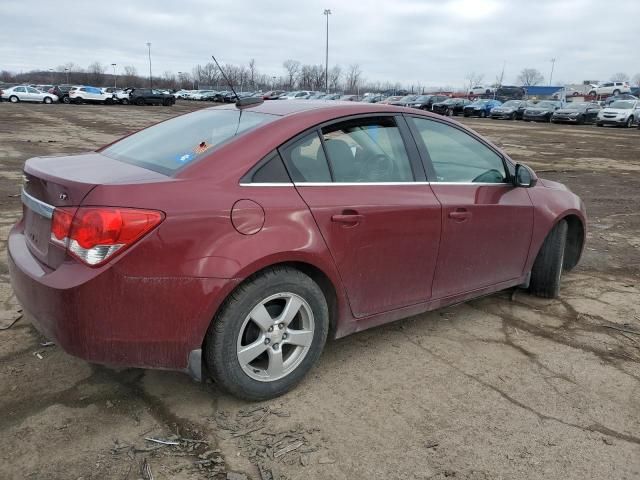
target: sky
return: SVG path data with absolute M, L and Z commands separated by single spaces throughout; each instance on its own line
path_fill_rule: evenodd
M 259 72 L 272 76 L 284 75 L 283 61 L 290 58 L 311 64 L 325 64 L 326 7 L 332 10 L 329 20 L 329 65 L 359 64 L 365 80 L 429 86 L 462 86 L 470 72 L 484 75 L 484 83 L 492 83 L 504 71 L 503 84 L 514 84 L 522 68 L 536 68 L 549 80 L 552 58 L 556 59 L 553 76 L 554 82 L 579 83 L 585 80 L 609 80 L 616 72 L 624 72 L 632 77 L 640 71 L 637 47 L 640 37 L 640 0 L 374 0 L 230 1 L 180 0 L 113 0 L 106 2 L 23 0 L 3 3 L 0 32 L 0 69 L 16 72 L 52 68 L 70 62 L 85 67 L 96 61 L 109 65 L 116 63 L 119 70 L 126 65 L 134 65 L 140 75 L 148 71 L 147 42 L 151 42 L 152 63 L 154 76 L 166 71 L 190 71 L 194 65 L 207 63 L 212 53 L 223 63 L 246 64 L 254 57 Z

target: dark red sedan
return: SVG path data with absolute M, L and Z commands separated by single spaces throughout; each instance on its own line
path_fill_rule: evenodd
M 517 164 L 490 142 L 456 122 L 415 109 L 351 102 L 249 102 L 201 110 L 147 128 L 94 152 L 68 156 L 31 158 L 24 167 L 23 217 L 10 233 L 8 245 L 11 280 L 16 294 L 35 326 L 69 353 L 93 362 L 115 365 L 183 370 L 200 379 L 205 371 L 225 390 L 248 399 L 268 399 L 292 389 L 318 360 L 326 340 L 514 286 L 527 286 L 534 295 L 557 297 L 561 273 L 577 265 L 585 242 L 585 212 L 581 199 L 559 183 L 538 179 L 530 168 Z

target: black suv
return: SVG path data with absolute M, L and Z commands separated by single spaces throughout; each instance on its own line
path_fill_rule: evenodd
M 137 88 L 131 90 L 129 97 L 129 102 L 139 106 L 158 104 L 168 106 L 175 104 L 175 98 L 172 94 L 167 94 L 159 90 L 144 88 Z

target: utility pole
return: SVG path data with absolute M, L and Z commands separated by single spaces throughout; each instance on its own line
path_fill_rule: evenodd
M 66 74 L 66 83 L 68 86 L 69 82 L 69 68 L 65 68 L 64 70 Z
M 111 66 L 112 64 L 114 75 L 114 89 L 117 89 L 117 84 L 116 67 L 117 63 L 112 63 Z
M 53 69 L 51 68 L 48 69 L 50 73 L 50 83 L 53 84 L 54 77 L 53 73 Z
M 325 75 L 325 89 L 327 94 L 329 93 L 328 80 L 328 57 L 329 35 L 329 15 L 332 14 L 331 9 L 325 9 L 323 13 L 326 17 L 326 52 Z
M 554 69 L 556 58 L 552 58 L 551 61 L 551 69 L 549 81 L 549 86 L 553 85 L 552 84 L 552 81 Z
M 146 44 L 148 48 L 149 69 L 149 88 L 152 88 L 152 73 L 151 54 L 151 44 L 152 43 L 148 42 Z

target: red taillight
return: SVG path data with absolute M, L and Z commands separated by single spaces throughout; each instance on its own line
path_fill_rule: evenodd
M 126 249 L 159 224 L 163 219 L 163 213 L 156 211 L 125 208 L 101 207 L 81 207 L 77 209 L 56 208 L 53 215 L 51 230 L 51 238 L 53 242 L 65 245 L 70 253 L 88 265 L 95 266 L 104 262 L 113 255 Z

